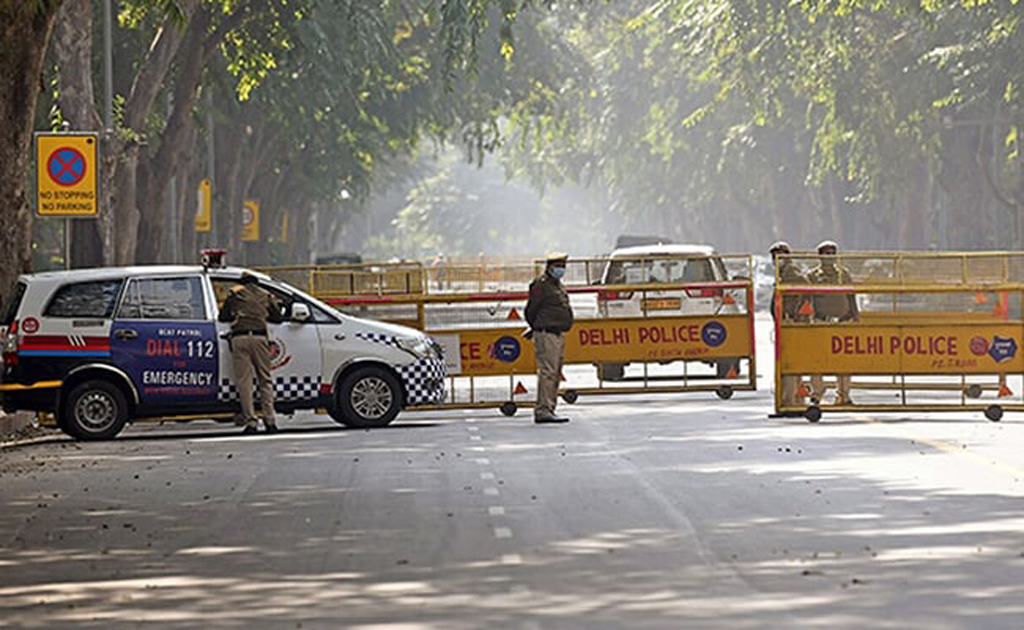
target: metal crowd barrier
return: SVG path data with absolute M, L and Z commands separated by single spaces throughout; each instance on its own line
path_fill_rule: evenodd
M 750 256 L 734 256 L 729 265 L 721 260 L 714 263 L 736 271 L 736 278 L 711 281 L 660 282 L 658 278 L 630 278 L 630 283 L 602 284 L 608 259 L 570 259 L 565 281 L 576 316 L 576 324 L 567 335 L 565 381 L 559 395 L 570 404 L 585 395 L 710 391 L 725 400 L 735 392 L 756 389 L 753 286 L 749 278 Z M 448 400 L 435 408 L 499 407 L 505 415 L 513 415 L 519 407 L 532 406 L 536 391 L 534 352 L 530 341 L 522 337 L 527 327 L 523 320 L 528 284 L 543 268 L 542 261 L 506 268 L 459 267 L 454 264 L 446 270 L 446 286 L 435 285 L 436 273 L 428 273 L 423 293 L 356 295 L 313 294 L 349 314 L 413 326 L 430 334 L 445 347 L 450 379 Z M 672 264 L 683 265 L 687 258 L 672 257 Z M 703 266 L 707 257 L 696 257 Z
M 776 275 L 776 357 L 775 409 L 777 414 L 802 416 L 815 423 L 828 412 L 903 412 L 982 411 L 989 420 L 998 421 L 1006 410 L 1024 410 L 1024 358 L 1020 351 L 1024 334 L 1021 299 L 1024 294 L 1024 253 L 876 253 L 854 252 L 823 258 L 813 254 L 793 254 L 779 257 L 812 277 L 807 281 L 785 283 Z M 858 309 L 857 317 L 824 317 L 821 300 L 854 295 Z M 812 272 L 829 259 L 848 271 L 848 277 L 824 281 Z M 783 298 L 800 304 L 796 317 L 787 317 L 783 311 Z M 783 400 L 784 381 L 796 383 L 794 400 Z M 838 397 L 840 378 L 849 380 L 849 401 Z M 825 391 L 814 391 L 811 376 L 824 377 Z

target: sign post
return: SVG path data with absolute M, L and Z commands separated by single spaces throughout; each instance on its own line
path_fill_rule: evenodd
M 94 218 L 98 215 L 99 193 L 98 132 L 59 133 L 40 132 L 35 134 L 36 167 L 36 214 L 41 217 L 64 218 L 65 267 L 70 269 L 70 218 Z
M 210 232 L 212 225 L 212 184 L 210 180 L 205 178 L 199 182 L 197 193 L 197 209 L 194 224 L 196 232 Z
M 259 202 L 251 200 L 246 200 L 243 205 L 243 215 L 241 241 L 246 242 L 252 242 L 259 241 L 259 222 L 260 206 Z
M 36 212 L 39 217 L 91 218 L 98 214 L 98 134 L 94 132 L 77 133 L 36 133 L 37 185 Z

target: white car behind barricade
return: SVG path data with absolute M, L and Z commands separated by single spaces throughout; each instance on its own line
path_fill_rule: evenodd
M 142 266 L 41 273 L 20 276 L 0 315 L 3 350 L 3 404 L 6 409 L 53 413 L 59 428 L 79 439 L 113 438 L 129 421 L 165 417 L 180 419 L 229 417 L 239 408 L 225 323 L 217 322 L 218 309 L 244 269 L 189 266 Z M 334 420 L 349 427 L 378 427 L 388 425 L 404 407 L 440 403 L 444 398 L 445 365 L 438 344 L 418 330 L 348 316 L 299 290 L 257 272 L 249 272 L 285 306 L 285 321 L 269 325 L 276 410 L 287 413 L 302 409 L 326 408 Z
M 741 312 L 738 304 L 743 302 L 742 289 L 698 285 L 705 283 L 711 284 L 730 281 L 729 273 L 721 258 L 711 246 L 686 244 L 661 244 L 619 248 L 610 254 L 599 283 L 603 285 L 636 285 L 693 283 L 698 286 L 685 289 L 645 289 L 638 286 L 638 290 L 609 289 L 598 293 L 598 313 L 603 318 L 668 317 L 695 315 L 737 314 Z M 604 380 L 620 380 L 627 364 L 605 363 L 597 365 L 599 377 Z M 738 367 L 739 358 L 727 358 L 715 360 L 716 377 L 722 378 Z

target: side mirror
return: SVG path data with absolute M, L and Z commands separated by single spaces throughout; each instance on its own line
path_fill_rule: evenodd
M 311 312 L 308 304 L 297 302 L 291 305 L 290 318 L 291 320 L 299 322 L 305 322 L 311 319 Z

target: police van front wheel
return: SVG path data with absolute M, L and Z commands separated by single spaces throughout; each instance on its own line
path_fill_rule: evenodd
M 375 428 L 387 426 L 398 414 L 401 408 L 401 389 L 397 378 L 385 369 L 373 366 L 368 366 L 354 371 L 343 378 L 339 386 L 336 399 L 329 411 L 333 419 L 343 425 L 353 428 Z
M 128 408 L 126 397 L 118 387 L 106 381 L 94 380 L 81 383 L 73 388 L 67 398 L 63 408 L 60 426 L 73 437 L 83 440 L 99 440 L 112 439 L 121 431 L 127 422 Z

